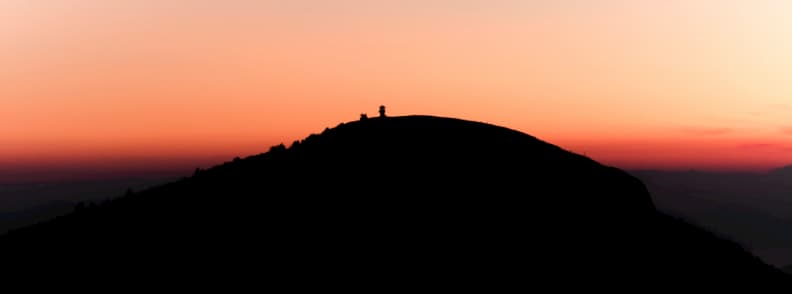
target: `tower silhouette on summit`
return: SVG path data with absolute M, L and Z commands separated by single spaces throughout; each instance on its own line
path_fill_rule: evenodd
M 383 118 L 386 117 L 385 110 L 385 106 L 383 105 L 382 104 L 379 108 L 379 117 Z

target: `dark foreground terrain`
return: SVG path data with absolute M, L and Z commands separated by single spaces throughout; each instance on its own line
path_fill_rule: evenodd
M 321 287 L 331 282 L 357 284 L 375 282 L 383 288 L 429 283 L 440 289 L 465 288 L 475 285 L 491 289 L 506 286 L 532 290 L 542 285 L 559 291 L 571 287 L 645 290 L 663 287 L 682 289 L 691 283 L 710 289 L 791 289 L 790 276 L 766 264 L 734 243 L 657 211 L 646 188 L 637 178 L 514 130 L 476 122 L 427 116 L 407 116 L 349 122 L 288 146 L 275 146 L 267 153 L 233 161 L 207 170 L 197 170 L 194 176 L 95 205 L 89 205 L 73 213 L 42 224 L 16 230 L 0 238 L 0 250 L 13 258 L 69 256 L 85 261 L 101 259 L 114 265 L 136 263 L 180 272 L 186 270 L 214 273 L 253 273 L 263 287 L 279 284 Z

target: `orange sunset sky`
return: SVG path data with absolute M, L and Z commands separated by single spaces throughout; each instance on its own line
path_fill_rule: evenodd
M 390 115 L 431 114 L 487 122 L 516 129 L 610 165 L 626 168 L 733 170 L 762 170 L 792 164 L 792 14 L 792 2 L 784 0 L 614 1 L 533 0 L 268 1 L 224 0 L 0 0 L 0 171 L 71 166 L 126 168 L 209 165 L 265 151 L 273 144 L 288 143 L 358 117 L 363 111 L 373 116 L 381 103 L 387 106 Z

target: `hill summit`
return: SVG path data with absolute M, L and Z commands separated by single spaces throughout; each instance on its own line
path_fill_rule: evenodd
M 457 287 L 473 281 L 521 286 L 558 280 L 587 281 L 611 288 L 631 281 L 680 285 L 694 281 L 706 285 L 764 285 L 789 287 L 789 277 L 746 252 L 739 245 L 656 211 L 643 182 L 618 169 L 609 167 L 517 131 L 484 123 L 430 116 L 375 117 L 346 123 L 286 146 L 274 146 L 268 152 L 196 172 L 192 177 L 83 208 L 58 219 L 12 232 L 0 239 L 2 247 L 28 248 L 34 244 L 62 244 L 54 251 L 78 248 L 84 257 L 97 247 L 129 248 L 155 256 L 192 258 L 187 252 L 201 252 L 201 258 L 227 264 L 235 260 L 256 260 L 257 267 L 277 272 L 278 279 L 346 278 L 350 276 L 387 283 L 409 283 L 426 279 L 436 283 L 455 279 Z

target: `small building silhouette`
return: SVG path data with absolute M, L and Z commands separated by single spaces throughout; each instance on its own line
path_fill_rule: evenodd
M 360 116 L 360 120 L 363 121 L 368 119 L 368 117 L 366 113 L 362 113 Z
M 379 116 L 384 118 L 385 116 L 386 118 L 385 110 L 385 106 L 383 105 L 382 104 L 379 108 Z

